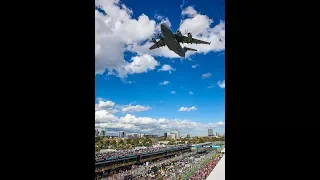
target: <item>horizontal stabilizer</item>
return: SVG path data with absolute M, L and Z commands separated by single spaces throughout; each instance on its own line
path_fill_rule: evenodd
M 185 52 L 190 51 L 198 51 L 196 49 L 188 48 L 189 47 L 185 47 L 183 48 Z

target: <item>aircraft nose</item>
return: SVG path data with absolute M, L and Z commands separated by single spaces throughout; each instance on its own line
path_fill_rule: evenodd
M 166 23 L 162 23 L 161 25 L 161 29 L 166 29 L 168 27 Z

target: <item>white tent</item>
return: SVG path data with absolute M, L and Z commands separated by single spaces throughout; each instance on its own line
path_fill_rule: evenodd
M 220 160 L 216 166 L 207 178 L 206 180 L 225 180 L 225 155 L 223 155 L 223 156 Z M 223 150 L 224 152 L 224 149 Z

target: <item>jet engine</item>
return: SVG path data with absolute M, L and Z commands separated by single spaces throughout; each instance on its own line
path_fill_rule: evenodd
M 182 36 L 180 29 L 179 31 L 178 29 L 176 33 L 178 36 Z
M 188 40 L 192 45 L 192 34 L 190 32 L 186 35 L 188 35 Z

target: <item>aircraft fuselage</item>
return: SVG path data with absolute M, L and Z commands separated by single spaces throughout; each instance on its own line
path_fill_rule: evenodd
M 177 41 L 175 35 L 168 26 L 164 23 L 162 23 L 161 26 L 161 31 L 164 38 L 163 38 L 168 48 L 173 51 L 181 57 L 185 57 L 185 52 L 181 46 Z

